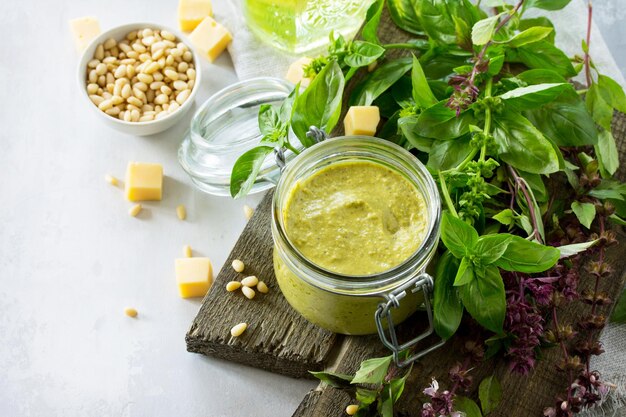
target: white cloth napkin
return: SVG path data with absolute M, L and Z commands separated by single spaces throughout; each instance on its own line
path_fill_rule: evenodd
M 246 26 L 239 0 L 225 0 L 226 8 L 216 11 L 217 18 L 227 26 L 233 34 L 233 41 L 228 48 L 237 74 L 240 80 L 263 76 L 283 77 L 291 63 L 298 58 L 280 52 L 260 41 Z M 600 337 L 607 353 L 593 359 L 592 366 L 603 374 L 605 380 L 618 386 L 611 394 L 609 398 L 602 407 L 586 412 L 584 417 L 617 416 L 626 416 L 626 325 L 610 324 Z M 581 40 L 586 36 L 587 14 L 586 2 L 582 0 L 573 0 L 565 9 L 548 13 L 555 26 L 557 34 L 556 41 L 569 55 L 581 54 Z M 590 50 L 592 58 L 601 72 L 613 78 L 625 88 L 626 83 L 595 23 L 592 27 Z M 528 16 L 544 14 L 544 11 L 529 10 Z

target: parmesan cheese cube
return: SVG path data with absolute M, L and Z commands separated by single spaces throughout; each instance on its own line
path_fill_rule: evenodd
M 344 119 L 344 123 L 345 135 L 349 136 L 352 135 L 359 135 L 374 136 L 376 132 L 378 124 L 380 120 L 379 109 L 377 106 L 351 106 L 348 111 Z
M 89 44 L 92 40 L 100 34 L 100 26 L 98 20 L 94 17 L 80 17 L 69 21 L 70 25 L 76 47 L 78 52 L 82 52 Z
M 136 162 L 130 162 L 127 167 L 125 185 L 126 198 L 130 201 L 162 200 L 163 173 L 163 169 L 160 164 L 156 164 Z
M 175 270 L 179 293 L 182 298 L 201 297 L 205 296 L 211 286 L 213 281 L 212 272 L 212 266 L 209 258 L 201 257 L 193 258 L 180 258 L 175 260 Z
M 223 26 L 210 17 L 206 17 L 202 21 L 193 31 L 189 36 L 189 39 L 193 45 L 197 48 L 201 55 L 205 56 L 212 63 L 225 49 L 232 40 L 232 34 Z
M 303 57 L 292 63 L 289 68 L 285 77 L 286 79 L 294 84 L 301 83 L 301 86 L 306 87 L 310 84 L 311 80 L 310 78 L 304 78 L 304 68 L 309 65 L 312 61 L 312 59 L 307 57 Z
M 182 31 L 193 31 L 205 17 L 212 16 L 212 5 L 210 0 L 179 0 L 178 9 L 178 16 L 179 26 Z

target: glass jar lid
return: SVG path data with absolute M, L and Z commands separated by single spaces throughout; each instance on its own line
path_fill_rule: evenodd
M 210 194 L 229 197 L 231 171 L 237 159 L 245 152 L 259 145 L 262 135 L 258 126 L 258 113 L 260 105 L 267 104 L 279 106 L 294 88 L 293 84 L 283 79 L 268 77 L 260 77 L 232 84 L 213 95 L 197 110 L 192 119 L 190 128 L 187 132 L 178 152 L 179 162 L 199 189 Z M 251 193 L 261 192 L 274 186 L 280 174 L 280 169 L 276 166 L 274 154 L 270 153 L 263 162 L 260 172 L 250 192 Z M 303 148 L 293 133 L 289 132 L 289 141 L 293 147 L 299 150 Z M 287 150 L 284 157 L 288 161 L 296 155 Z

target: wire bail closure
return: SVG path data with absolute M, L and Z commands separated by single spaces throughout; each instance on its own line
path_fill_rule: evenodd
M 419 342 L 434 333 L 433 314 L 430 302 L 430 296 L 433 286 L 433 279 L 428 273 L 423 273 L 418 275 L 390 293 L 384 295 L 386 302 L 380 303 L 375 313 L 375 321 L 380 339 L 385 346 L 392 351 L 394 360 L 398 367 L 403 367 L 408 365 L 427 354 L 442 346 L 446 341 L 442 340 L 424 349 L 401 361 L 399 356 L 402 351 L 414 346 Z M 423 291 L 424 297 L 424 303 L 428 318 L 428 329 L 411 340 L 401 345 L 398 342 L 393 320 L 391 313 L 392 308 L 398 308 L 402 299 L 407 295 L 407 291 L 414 293 L 419 291 Z M 383 319 L 386 319 L 388 326 L 387 332 L 383 327 Z

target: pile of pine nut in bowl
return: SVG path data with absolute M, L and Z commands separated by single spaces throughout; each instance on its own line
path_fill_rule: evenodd
M 191 108 L 201 77 L 201 73 L 198 55 L 175 31 L 156 24 L 136 23 L 120 26 L 100 34 L 84 51 L 78 67 L 78 83 L 89 104 L 109 126 L 124 132 L 137 135 L 150 135 L 166 130 L 177 122 Z

